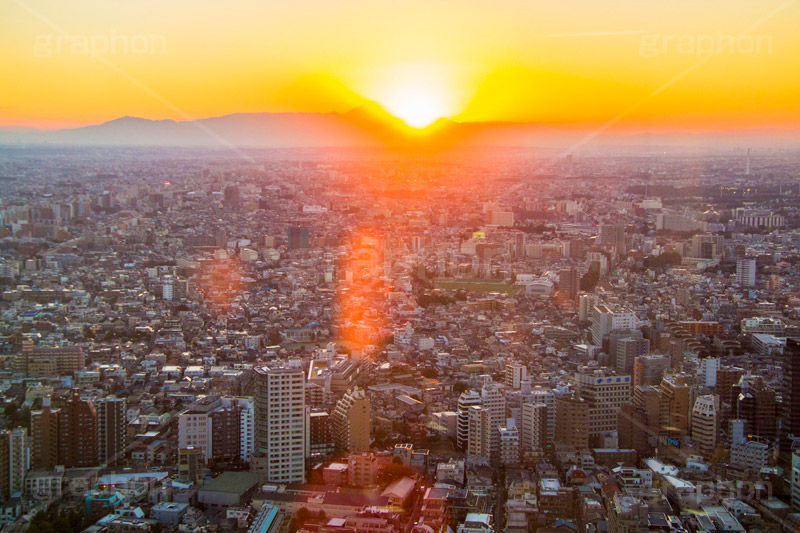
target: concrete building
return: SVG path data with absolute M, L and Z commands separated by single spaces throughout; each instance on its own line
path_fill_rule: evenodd
M 505 378 L 505 385 L 514 389 L 519 389 L 522 381 L 526 379 L 528 375 L 526 366 L 518 363 L 510 363 L 506 365 Z
M 369 450 L 370 446 L 371 424 L 371 403 L 364 390 L 358 386 L 346 392 L 337 403 L 330 418 L 333 438 L 338 450 L 347 453 L 356 453 Z
M 602 304 L 598 304 L 593 307 L 591 319 L 592 323 L 591 329 L 592 335 L 592 341 L 595 345 L 602 346 L 603 338 L 612 331 L 617 330 L 635 330 L 638 326 L 638 320 L 635 314 L 631 311 Z
M 697 448 L 706 456 L 713 454 L 716 448 L 719 428 L 719 397 L 715 395 L 705 395 L 697 398 L 692 409 L 691 426 L 691 433 L 692 441 Z
M 459 396 L 457 410 L 458 414 L 457 433 L 457 448 L 466 452 L 468 448 L 469 434 L 469 409 L 473 406 L 479 406 L 481 402 L 481 397 L 479 393 L 475 391 L 466 391 Z
M 631 375 L 623 375 L 611 374 L 598 370 L 592 372 L 580 371 L 575 375 L 576 393 L 587 402 L 589 413 L 588 429 L 590 438 L 595 437 L 603 433 L 616 431 L 618 420 L 618 409 L 631 400 Z
M 527 402 L 522 404 L 521 411 L 521 420 L 519 425 L 520 437 L 520 446 L 523 452 L 533 449 L 544 449 L 547 443 L 548 408 L 546 404 L 542 403 L 529 403 Z
M 589 445 L 589 404 L 584 399 L 574 396 L 560 396 L 555 399 L 556 411 L 556 425 L 555 440 L 557 443 L 572 446 L 578 449 L 588 449 Z
M 736 281 L 739 286 L 744 287 L 756 287 L 756 274 L 757 268 L 755 259 L 741 259 L 736 261 Z
M 300 366 L 287 366 L 260 367 L 255 369 L 255 451 L 251 461 L 253 471 L 265 475 L 268 480 L 274 482 L 303 482 L 305 478 L 305 389 L 304 372 Z
M 98 458 L 98 463 L 113 468 L 124 462 L 124 456 L 127 443 L 127 401 L 123 398 L 118 398 L 114 396 L 99 398 L 95 403 L 97 414 Z

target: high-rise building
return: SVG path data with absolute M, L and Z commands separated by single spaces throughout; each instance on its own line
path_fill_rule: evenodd
M 717 383 L 715 391 L 720 397 L 721 405 L 732 406 L 739 392 L 734 392 L 734 387 L 739 381 L 744 374 L 744 370 L 740 368 L 725 366 L 717 369 Z
M 615 330 L 635 330 L 639 324 L 636 315 L 631 311 L 623 309 L 619 309 L 608 305 L 599 304 L 594 306 L 592 313 L 592 341 L 594 345 L 602 346 L 604 336 Z
M 800 511 L 800 449 L 798 449 L 793 451 L 791 461 L 791 505 L 792 511 L 796 512 Z
M 30 450 L 27 430 L 21 427 L 17 427 L 12 430 L 3 430 L 0 434 L 0 498 L 4 501 L 16 493 L 24 491 L 24 478 L 30 466 L 29 461 L 29 454 Z
M 333 454 L 335 450 L 335 445 L 332 434 L 329 414 L 324 411 L 310 411 L 308 417 L 307 423 L 308 427 L 307 457 L 309 458 L 321 460 Z
M 211 424 L 208 410 L 199 408 L 199 406 L 194 406 L 178 415 L 178 447 L 188 449 L 200 450 L 203 454 L 204 461 L 209 461 L 212 456 L 212 449 Z
M 664 399 L 667 413 L 666 430 L 669 435 L 688 435 L 689 433 L 691 388 L 689 384 L 690 378 L 684 374 L 678 375 L 673 374 L 663 377 L 659 386 L 659 390 Z
M 579 276 L 577 270 L 573 268 L 563 269 L 559 270 L 559 293 L 567 300 L 574 304 L 579 290 Z
M 631 400 L 631 377 L 627 375 L 620 375 L 597 370 L 592 372 L 579 371 L 575 376 L 577 394 L 587 402 L 589 412 L 588 431 L 591 438 L 603 433 L 617 431 L 618 411 L 620 407 Z
M 761 376 L 744 375 L 733 388 L 735 396 L 733 408 L 733 414 L 736 418 L 744 421 L 746 432 L 752 435 L 756 435 L 764 439 L 775 440 L 777 427 L 776 420 L 777 413 L 776 404 L 776 391 L 767 385 Z
M 9 487 L 9 493 L 13 495 L 14 493 L 23 492 L 25 476 L 30 467 L 30 441 L 27 430 L 21 427 L 16 427 L 8 433 L 9 452 L 8 459 Z
M 286 483 L 305 481 L 305 390 L 304 372 L 300 366 L 285 365 L 287 366 L 263 366 L 255 369 L 255 449 L 251 462 L 252 468 L 255 472 L 264 474 L 268 481 Z
M 693 443 L 701 453 L 707 456 L 713 454 L 716 448 L 719 429 L 719 398 L 715 395 L 700 396 L 696 399 L 692 410 L 691 425 L 691 437 Z
M 634 387 L 641 385 L 658 385 L 667 369 L 671 368 L 671 359 L 668 355 L 658 354 L 656 355 L 645 355 L 639 356 L 634 359 L 633 370 L 633 383 Z
M 626 245 L 625 226 L 621 224 L 601 224 L 599 235 L 599 244 L 602 246 L 614 248 L 618 256 L 626 253 Z
M 555 437 L 556 419 L 555 404 L 556 396 L 553 390 L 540 386 L 532 387 L 527 397 L 526 402 L 534 403 L 541 403 L 547 406 L 546 415 L 547 419 L 546 428 L 545 444 L 553 444 Z
M 304 227 L 297 227 L 293 226 L 288 228 L 288 249 L 304 249 L 309 247 L 310 240 L 309 235 L 309 229 Z
M 756 287 L 756 273 L 757 267 L 755 259 L 741 259 L 736 261 L 736 280 L 738 285 L 742 287 Z
M 617 340 L 616 353 L 616 370 L 629 375 L 633 374 L 634 368 L 634 360 L 639 357 L 650 352 L 650 343 L 649 339 L 641 338 L 622 338 Z
M 203 479 L 203 469 L 205 465 L 204 453 L 203 450 L 196 448 L 190 446 L 186 448 L 179 448 L 178 453 L 178 470 L 179 478 L 183 481 L 201 484 Z
M 337 402 L 330 419 L 334 441 L 339 451 L 347 453 L 356 453 L 370 450 L 371 419 L 371 403 L 364 390 L 358 386 L 343 394 L 342 398 Z
M 67 468 L 80 468 L 96 466 L 98 462 L 97 415 L 94 405 L 90 400 L 81 398 L 80 390 L 72 389 L 66 398 L 59 403 L 60 411 L 58 415 L 58 463 Z
M 97 414 L 98 460 L 99 464 L 114 468 L 123 463 L 127 441 L 127 403 L 125 399 L 111 396 L 98 399 L 95 403 Z
M 572 446 L 578 449 L 588 449 L 589 445 L 589 406 L 587 402 L 581 398 L 576 396 L 567 396 L 558 396 L 555 401 L 556 409 L 556 424 L 555 441 L 560 444 Z
M 10 483 L 10 432 L 6 430 L 0 432 L 0 500 L 5 501 L 11 496 Z
M 468 446 L 467 453 L 472 456 L 477 456 L 489 459 L 499 458 L 499 430 L 505 420 L 505 398 L 492 381 L 491 376 L 484 376 L 484 384 L 480 393 L 480 404 L 469 407 L 469 415 Z
M 465 391 L 459 397 L 457 409 L 458 416 L 457 429 L 457 448 L 465 452 L 468 450 L 469 430 L 469 421 L 470 417 L 469 412 L 470 407 L 475 406 L 479 406 L 481 402 L 481 398 L 479 393 L 475 391 Z
M 719 257 L 722 253 L 724 241 L 723 237 L 720 235 L 708 234 L 694 235 L 691 240 L 690 253 L 691 257 L 698 258 L 711 259 Z
M 638 428 L 640 432 L 645 434 L 648 438 L 665 434 L 669 418 L 668 406 L 668 400 L 662 393 L 658 387 L 650 385 L 639 385 L 634 388 L 633 405 L 643 413 L 644 419 L 644 425 Z
M 234 209 L 238 208 L 241 204 L 240 191 L 238 185 L 231 185 L 224 188 L 223 197 L 225 207 Z
M 241 442 L 241 406 L 234 404 L 230 404 L 226 406 L 220 406 L 208 412 L 208 419 L 210 438 L 211 442 L 209 456 L 209 460 L 215 465 L 234 464 L 241 460 L 242 447 Z
M 800 339 L 794 338 L 788 338 L 784 348 L 783 371 L 782 396 L 780 430 L 782 444 L 781 448 L 785 453 L 790 448 L 792 438 L 800 437 Z
M 240 446 L 239 457 L 242 461 L 248 462 L 254 449 L 254 429 L 255 407 L 253 398 L 245 396 L 227 396 L 220 399 L 222 408 L 233 407 L 237 407 L 239 411 L 239 442 Z
M 51 407 L 50 397 L 43 398 L 41 409 L 31 411 L 31 467 L 36 470 L 50 470 L 59 464 L 59 419 L 60 409 Z
M 544 449 L 547 444 L 547 434 L 548 408 L 546 404 L 542 403 L 526 403 L 522 403 L 521 412 L 521 420 L 519 425 L 520 435 L 520 446 L 523 451 L 528 451 L 534 449 Z
M 501 464 L 505 466 L 514 466 L 519 464 L 520 458 L 520 434 L 518 428 L 513 425 L 514 419 L 509 419 L 506 426 L 499 428 L 499 456 Z
M 651 452 L 650 439 L 650 433 L 647 427 L 647 416 L 645 409 L 633 403 L 628 403 L 621 407 L 618 414 L 618 439 L 619 447 L 623 449 L 635 449 L 640 456 L 646 456 Z
M 519 389 L 521 386 L 521 382 L 527 378 L 527 366 L 517 363 L 510 363 L 506 365 L 505 378 L 505 385 L 514 389 Z
M 600 302 L 597 296 L 593 294 L 581 294 L 578 299 L 578 308 L 579 320 L 582 322 L 587 322 L 592 320 L 594 307 Z

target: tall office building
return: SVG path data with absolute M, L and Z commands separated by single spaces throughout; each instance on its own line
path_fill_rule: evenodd
M 59 451 L 58 447 L 59 431 L 59 417 L 60 409 L 51 407 L 49 396 L 42 399 L 42 408 L 31 412 L 31 467 L 36 470 L 52 470 L 59 462 Z
M 10 453 L 9 449 L 10 445 L 10 432 L 7 430 L 0 432 L 0 500 L 5 501 L 11 496 L 9 483 L 10 479 L 9 465 Z
M 90 400 L 81 398 L 80 390 L 72 389 L 66 398 L 59 403 L 60 411 L 58 415 L 58 463 L 67 468 L 80 468 L 96 466 L 98 461 L 97 441 L 97 413 L 94 405 Z
M 239 410 L 239 446 L 240 444 L 239 458 L 245 462 L 249 461 L 254 449 L 254 430 L 255 406 L 253 398 L 244 396 L 227 396 L 220 399 L 221 407 L 225 408 L 236 406 Z
M 555 441 L 560 444 L 572 446 L 578 449 L 588 449 L 589 445 L 589 433 L 588 429 L 590 416 L 588 402 L 577 396 L 560 396 L 555 399 L 556 411 L 556 424 Z
M 242 449 L 241 442 L 241 406 L 234 404 L 230 404 L 226 406 L 221 405 L 208 413 L 208 419 L 210 439 L 210 461 L 215 465 L 227 465 L 234 464 L 241 460 L 241 453 Z
M 761 376 L 746 375 L 741 377 L 739 381 L 733 388 L 735 398 L 733 408 L 734 417 L 745 422 L 746 433 L 771 440 L 775 439 L 777 426 L 776 421 L 777 412 L 776 407 L 776 391 L 767 385 Z
M 548 408 L 546 404 L 542 403 L 522 403 L 519 428 L 520 434 L 520 446 L 523 451 L 528 451 L 532 449 L 544 449 L 547 444 Z
M 358 386 L 346 392 L 337 403 L 330 418 L 334 440 L 338 450 L 347 453 L 358 453 L 370 450 L 371 419 L 371 403 L 364 390 Z
M 287 235 L 288 239 L 288 249 L 304 249 L 309 247 L 310 240 L 309 235 L 309 229 L 304 227 L 289 227 Z
M 304 482 L 305 474 L 305 390 L 304 372 L 300 366 L 282 366 L 260 367 L 255 369 L 255 449 L 251 462 L 253 471 L 264 474 L 267 480 L 281 483 Z
M 689 384 L 690 379 L 686 374 L 676 375 L 672 374 L 664 377 L 659 385 L 659 391 L 664 399 L 667 413 L 666 418 L 666 427 L 667 434 L 676 436 L 689 434 L 690 421 L 690 412 L 691 388 Z
M 307 420 L 307 448 L 306 455 L 308 458 L 320 460 L 332 455 L 335 451 L 335 445 L 333 438 L 329 414 L 324 411 L 310 411 Z
M 742 287 L 756 287 L 756 275 L 757 265 L 755 259 L 741 259 L 736 261 L 736 280 L 738 285 Z
M 800 437 L 800 338 L 788 338 L 784 350 L 783 368 L 782 401 L 780 409 L 780 431 L 782 452 L 786 453 L 790 450 L 792 438 Z
M 705 395 L 697 398 L 692 409 L 691 426 L 691 435 L 693 443 L 701 453 L 707 456 L 713 454 L 716 448 L 719 429 L 719 397 L 715 395 Z
M 635 338 L 627 337 L 617 340 L 616 351 L 616 359 L 615 364 L 617 371 L 630 375 L 633 374 L 635 359 L 650 352 L 650 343 L 649 339 L 641 338 Z
M 95 406 L 97 413 L 98 459 L 99 464 L 114 468 L 124 463 L 124 456 L 127 443 L 127 403 L 125 399 L 112 396 L 108 396 L 95 401 Z
M 631 400 L 631 385 L 632 381 L 630 375 L 619 375 L 598 370 L 593 372 L 580 371 L 575 375 L 576 389 L 577 394 L 587 402 L 589 413 L 588 428 L 590 437 L 594 437 L 602 433 L 616 431 L 618 420 L 618 409 Z
M 635 408 L 641 410 L 643 417 L 643 425 L 637 429 L 649 438 L 665 434 L 669 418 L 669 400 L 661 391 L 658 387 L 645 384 L 636 386 L 633 393 L 633 404 Z
M 649 444 L 651 435 L 647 428 L 647 416 L 645 409 L 633 403 L 629 403 L 622 406 L 618 413 L 618 443 L 620 448 L 625 449 L 634 449 L 642 457 L 648 456 L 652 449 Z
M 481 402 L 481 398 L 479 393 L 475 391 L 465 391 L 459 397 L 457 409 L 458 416 L 457 423 L 457 445 L 458 449 L 465 452 L 468 450 L 469 428 L 469 408 L 473 406 L 479 406 Z
M 599 244 L 602 246 L 614 248 L 618 256 L 626 253 L 626 245 L 625 226 L 621 224 L 603 224 L 600 226 L 599 239 Z
M 563 269 L 559 270 L 559 294 L 565 299 L 571 302 L 575 303 L 579 289 L 579 276 L 577 271 L 574 267 L 567 269 Z
M 593 294 L 581 294 L 578 298 L 578 308 L 579 320 L 582 322 L 586 322 L 592 320 L 594 307 L 600 302 L 597 296 Z
M 633 366 L 633 386 L 644 385 L 658 385 L 667 369 L 671 368 L 671 359 L 668 355 L 658 354 L 656 355 L 642 355 L 635 358 Z

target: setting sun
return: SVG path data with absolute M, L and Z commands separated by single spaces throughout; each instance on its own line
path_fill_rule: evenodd
M 406 91 L 398 92 L 396 96 L 384 102 L 387 110 L 413 128 L 425 128 L 446 114 L 441 96 L 421 88 L 412 89 Z
M 462 112 L 467 100 L 464 95 L 466 83 L 452 67 L 443 65 L 413 64 L 411 65 L 395 65 L 382 69 L 377 69 L 367 73 L 363 83 L 356 82 L 356 86 L 369 99 L 375 100 L 390 113 L 402 120 L 410 127 L 421 129 L 430 125 L 440 118 L 452 116 Z

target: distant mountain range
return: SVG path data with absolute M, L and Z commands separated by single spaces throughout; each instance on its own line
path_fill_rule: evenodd
M 477 146 L 566 146 L 581 141 L 589 132 L 555 128 L 533 123 L 489 122 L 458 122 L 448 119 L 440 119 L 423 130 L 413 130 L 375 103 L 369 103 L 344 113 L 241 113 L 188 121 L 154 120 L 127 116 L 99 124 L 70 129 L 48 130 L 0 128 L 0 144 L 22 144 L 197 147 L 227 146 L 277 148 L 306 147 L 383 147 L 416 149 L 445 148 L 456 145 Z M 621 145 L 712 145 L 716 146 L 775 145 L 800 147 L 800 129 L 787 130 L 753 130 L 701 133 L 604 134 L 597 142 Z

